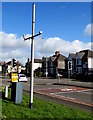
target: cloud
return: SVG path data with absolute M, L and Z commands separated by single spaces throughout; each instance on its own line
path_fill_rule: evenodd
M 2 32 L 0 32 L 0 43 L 2 43 L 2 47 L 5 48 L 22 48 L 27 46 L 27 43 L 26 45 L 22 37 L 21 38 L 17 38 L 17 36 L 16 35 L 11 33 L 9 34 Z
M 91 49 L 91 47 L 93 44 L 93 42 L 91 45 L 91 42 L 86 42 L 88 43 L 78 40 L 73 40 L 71 43 L 69 40 L 65 40 L 61 38 L 57 37 L 53 37 L 52 39 L 52 37 L 47 39 L 42 39 L 38 37 L 36 39 L 35 37 L 34 44 L 35 54 L 35 58 L 42 58 L 42 57 L 47 55 L 48 56 L 53 55 L 57 49 L 58 50 L 59 50 L 61 54 L 68 56 L 68 55 L 70 52 L 74 53 L 84 49 Z M 0 59 L 2 58 L 3 61 L 8 61 L 12 59 L 12 58 L 16 58 L 18 60 L 23 64 L 25 65 L 26 62 L 28 57 L 30 58 L 31 54 L 30 56 L 30 49 L 31 41 L 29 40 L 24 42 L 23 38 L 22 37 L 18 38 L 17 35 L 16 35 L 12 33 L 8 34 L 3 32 L 0 32 L 0 43 L 3 43 L 1 44 L 0 45 L 0 50 L 2 47 L 2 51 L 0 51 Z M 27 35 L 25 36 L 29 36 L 31 35 Z M 2 52 L 2 56 L 1 54 Z
M 86 36 L 90 36 L 93 35 L 93 24 L 88 24 L 85 28 L 84 33 Z
M 23 65 L 24 64 L 26 63 L 24 61 L 26 61 L 27 57 L 29 57 L 27 53 L 26 49 L 28 49 L 30 45 L 29 41 L 24 42 L 23 38 L 22 37 L 18 38 L 16 37 L 18 36 L 12 33 L 8 34 L 3 32 L 0 32 L 0 49 L 2 50 L 1 54 L 2 52 L 2 57 L 0 54 L 0 60 L 2 58 L 3 61 L 8 61 L 12 59 L 12 58 L 16 58 L 17 60 L 21 60 L 20 63 L 21 61 Z M 23 60 L 22 61 L 22 58 L 25 59 Z
M 84 49 L 91 49 L 91 42 L 88 42 L 86 43 L 79 40 L 75 40 L 71 42 L 67 40 L 64 40 L 58 37 L 53 37 L 55 38 L 48 38 L 47 40 L 41 39 L 36 40 L 35 43 L 35 52 L 36 50 L 38 56 L 38 53 L 40 57 L 41 56 L 48 54 L 46 55 L 54 54 L 55 51 L 58 50 L 63 54 L 65 55 L 69 55 L 67 54 L 71 52 L 74 53 Z
M 23 54 L 25 57 L 26 53 L 25 51 L 21 51 L 20 49 L 15 49 L 17 50 L 8 51 L 4 52 L 3 56 L 2 56 L 4 60 L 7 56 L 7 60 L 8 59 L 12 57 L 12 58 L 21 59 L 19 58 L 23 57 Z

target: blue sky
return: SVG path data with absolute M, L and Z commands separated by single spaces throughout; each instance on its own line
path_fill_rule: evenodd
M 91 36 L 84 33 L 85 30 L 87 25 L 89 25 L 91 22 L 91 3 L 89 2 L 41 2 L 37 2 L 36 4 L 35 2 L 35 7 L 36 11 L 35 16 L 35 34 L 42 30 L 43 33 L 40 38 L 36 38 L 39 39 L 40 39 L 44 38 L 44 42 L 46 39 L 47 43 L 50 39 L 51 37 L 55 42 L 57 37 L 57 40 L 60 39 L 59 41 L 67 42 L 67 44 L 76 40 L 85 44 L 89 43 L 91 40 Z M 16 2 L 10 3 L 12 2 L 5 2 L 7 3 L 2 3 L 2 31 L 8 35 L 8 34 L 12 33 L 12 34 L 16 35 L 15 39 L 19 39 L 19 41 L 23 34 L 31 34 L 32 32 L 32 3 L 30 2 Z M 38 55 L 42 53 L 43 54 L 39 56 L 41 56 L 45 55 L 44 52 L 40 52 L 44 48 L 40 48 L 39 52 L 40 53 L 37 52 L 39 48 L 38 49 L 36 48 L 36 52 L 35 51 L 36 58 L 38 53 Z M 66 51 L 60 51 L 67 55 L 67 52 L 74 52 L 69 50 L 68 51 L 64 50 Z M 59 48 L 57 48 L 53 51 L 50 50 L 49 53 L 53 54 L 52 53 Z M 28 48 L 28 51 L 26 46 L 26 49 L 27 53 L 29 50 Z M 37 46 L 35 46 L 38 47 L 38 44 L 36 43 Z M 41 43 L 43 43 L 42 41 L 41 39 Z M 53 48 L 55 48 L 54 45 Z M 47 48 L 48 50 L 48 45 Z
M 84 3 L 79 2 L 77 3 L 65 2 L 67 3 L 62 2 L 60 3 L 55 2 L 51 3 L 36 3 L 36 14 L 35 33 L 38 33 L 41 29 L 43 32 L 42 37 L 46 38 L 53 37 L 61 37 L 72 41 L 74 39 L 79 39 L 84 41 L 88 41 L 90 40 L 88 36 L 86 38 L 83 33 L 85 28 L 87 24 L 91 23 L 91 3 L 84 2 Z M 25 32 L 25 34 L 32 33 L 32 27 L 31 29 L 32 21 L 32 3 L 26 3 L 23 2 L 19 3 L 3 3 L 2 10 L 2 19 L 3 21 L 2 26 L 3 24 L 2 30 L 5 32 L 10 33 L 14 33 L 18 35 L 19 37 L 23 35 Z

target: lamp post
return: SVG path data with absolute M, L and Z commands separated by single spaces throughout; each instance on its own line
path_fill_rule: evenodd
M 47 43 L 46 46 L 46 79 L 48 74 L 47 67 L 48 67 L 47 60 Z
M 29 108 L 32 109 L 33 109 L 33 89 L 34 75 L 34 67 L 33 69 L 34 65 L 34 37 L 38 36 L 42 34 L 42 32 L 41 30 L 38 34 L 34 35 L 35 23 L 35 3 L 33 3 L 33 8 L 32 21 L 32 36 L 31 36 L 27 38 L 26 39 L 24 34 L 23 37 L 24 41 L 29 40 L 27 39 L 32 39 L 31 46 L 31 72 L 30 85 L 30 99 Z

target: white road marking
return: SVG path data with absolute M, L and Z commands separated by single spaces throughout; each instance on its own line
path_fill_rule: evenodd
M 68 88 L 61 89 L 60 87 L 61 91 L 63 92 L 50 93 L 51 95 L 55 95 L 56 93 L 56 95 L 64 93 L 68 93 L 79 92 L 92 95 L 92 92 L 88 93 L 87 91 L 91 91 L 91 89 L 81 90 L 79 90 Z M 54 88 L 39 88 L 35 88 L 35 90 L 49 90 L 54 89 Z M 29 86 L 26 82 L 25 84 L 28 86 Z M 59 88 L 55 88 L 55 89 L 57 89 Z M 86 91 L 86 92 L 85 93 L 85 91 Z
M 76 91 L 76 89 L 73 89 L 67 88 L 65 89 L 61 89 L 61 91 L 72 91 L 72 90 Z
M 92 89 L 89 89 L 85 90 L 76 91 L 79 92 L 87 94 L 91 94 L 92 95 L 93 94 L 91 90 Z M 90 91 L 90 93 L 88 92 L 86 91 Z
M 93 93 L 91 91 L 90 93 L 81 91 L 81 93 L 83 93 L 92 95 Z
M 77 92 L 76 89 L 72 89 L 68 90 L 67 91 L 66 89 L 62 91 L 61 89 L 62 92 L 56 92 L 56 94 L 66 93 L 70 93 Z

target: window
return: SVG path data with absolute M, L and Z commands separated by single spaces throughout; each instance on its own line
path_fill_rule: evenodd
M 78 64 L 76 65 L 81 65 L 81 59 L 77 59 L 76 63 Z
M 81 74 L 82 72 L 82 68 L 80 67 L 77 68 L 77 73 Z
M 77 66 L 79 63 L 79 59 L 77 59 Z

